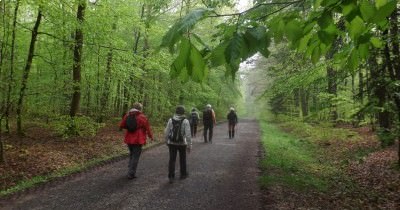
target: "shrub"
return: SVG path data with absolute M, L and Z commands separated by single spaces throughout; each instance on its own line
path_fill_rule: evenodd
M 98 129 L 104 126 L 104 123 L 98 123 L 94 120 L 91 118 L 86 116 L 82 116 L 72 117 L 64 115 L 59 117 L 52 123 L 52 127 L 58 135 L 62 136 L 65 138 L 67 138 L 75 136 L 87 137 L 88 136 L 93 136 L 97 133 Z

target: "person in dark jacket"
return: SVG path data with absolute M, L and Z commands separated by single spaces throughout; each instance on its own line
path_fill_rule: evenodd
M 212 143 L 213 132 L 213 128 L 216 122 L 215 113 L 210 104 L 207 104 L 205 109 L 203 112 L 203 124 L 204 128 L 203 129 L 204 141 L 205 143 L 209 142 Z M 207 138 L 208 136 L 208 140 Z
M 199 114 L 196 110 L 197 109 L 193 108 L 190 115 L 190 121 L 189 119 L 191 131 L 191 138 L 196 137 L 197 131 L 197 127 L 199 119 L 200 119 Z
M 153 135 L 147 118 L 142 112 L 142 104 L 138 103 L 134 103 L 132 109 L 126 114 L 124 116 L 119 126 L 123 129 L 127 129 L 127 124 L 126 122 L 129 115 L 135 115 L 136 123 L 136 130 L 132 131 L 126 130 L 125 135 L 124 142 L 127 144 L 129 151 L 128 178 L 128 179 L 132 179 L 137 178 L 136 171 L 138 163 L 142 150 L 142 146 L 146 144 L 147 135 L 153 141 Z
M 187 178 L 188 174 L 187 169 L 186 155 L 186 151 L 190 152 L 192 147 L 191 134 L 189 121 L 185 117 L 185 108 L 182 106 L 177 106 L 176 111 L 172 118 L 170 118 L 164 131 L 165 141 L 169 148 L 169 161 L 168 174 L 169 182 L 173 183 L 175 176 L 175 166 L 177 154 L 179 151 L 180 173 L 180 178 L 183 179 Z
M 235 132 L 235 127 L 238 121 L 238 120 L 237 116 L 233 107 L 232 108 L 231 106 L 230 111 L 227 116 L 228 124 L 229 135 L 229 139 L 234 138 Z

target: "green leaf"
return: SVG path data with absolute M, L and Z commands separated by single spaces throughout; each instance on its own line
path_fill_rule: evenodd
M 315 47 L 312 53 L 311 60 L 312 58 L 312 61 L 314 64 L 318 62 L 320 58 L 321 52 L 319 47 L 317 47 L 319 46 Z
M 206 63 L 203 58 L 200 52 L 196 47 L 192 45 L 190 49 L 190 62 L 192 67 L 191 78 L 194 80 L 192 81 L 200 82 L 204 79 L 206 70 Z
M 199 35 L 195 33 L 191 33 L 191 36 L 193 36 L 197 42 L 204 46 L 205 48 L 209 48 L 209 46 L 201 39 Z
M 307 49 L 310 38 L 311 40 L 312 34 L 307 34 L 307 35 L 301 38 L 298 48 L 299 52 L 303 52 Z
M 206 15 L 212 10 L 208 9 L 198 9 L 194 10 L 188 14 L 182 19 L 176 22 L 167 32 L 164 36 L 161 43 L 160 47 L 168 47 L 171 53 L 173 51 L 173 47 L 175 43 L 179 41 L 183 34 L 188 32 L 191 28 L 193 28 L 196 23 L 206 17 Z
M 318 25 L 323 29 L 331 25 L 332 24 L 334 24 L 334 21 L 333 21 L 331 12 L 325 11 L 318 20 Z
M 280 42 L 283 38 L 283 36 L 285 28 L 285 23 L 283 19 L 278 17 L 275 17 L 275 18 L 271 20 L 269 24 L 269 28 L 274 37 L 274 41 L 276 42 Z
M 260 27 L 252 28 L 248 29 L 244 35 L 244 39 L 247 47 L 248 48 L 247 55 L 243 55 L 241 59 L 245 59 L 248 57 L 253 55 L 258 51 L 265 56 L 269 56 L 269 52 L 268 48 L 270 43 L 270 38 L 268 34 L 266 32 L 266 28 L 262 26 Z
M 375 15 L 372 19 L 373 23 L 378 23 L 383 21 L 386 20 L 387 17 L 391 15 L 391 13 L 395 10 L 397 5 L 397 1 L 395 0 L 391 0 L 393 1 L 388 2 L 382 6 L 381 5 L 375 14 Z
M 297 42 L 295 41 L 299 40 L 303 35 L 302 31 L 303 33 L 302 24 L 297 20 L 294 19 L 290 21 L 286 24 L 285 30 L 286 28 L 286 36 L 293 42 Z
M 362 17 L 365 21 L 369 21 L 371 18 L 375 16 L 376 12 L 376 8 L 367 0 L 363 0 L 360 5 L 360 10 Z
M 216 47 L 212 50 L 211 57 L 210 56 L 211 64 L 214 68 L 215 67 L 222 65 L 226 63 L 227 63 L 225 56 L 225 51 L 229 43 L 230 42 L 222 42 Z
M 266 59 L 270 54 L 270 50 L 269 52 L 268 47 L 264 47 L 266 48 L 259 49 L 259 51 Z
M 172 64 L 171 67 L 170 75 L 172 78 L 176 78 L 181 72 L 184 67 L 186 67 L 188 58 L 189 56 L 191 46 L 190 41 L 186 38 L 182 38 L 180 46 L 179 54 Z
M 314 4 L 313 2 L 314 8 L 316 8 L 320 7 L 322 0 L 314 0 Z
M 327 45 L 331 45 L 332 44 L 335 37 L 335 36 L 324 31 L 319 31 L 318 33 L 318 37 L 322 42 L 323 43 Z
M 342 14 L 345 16 L 349 15 L 349 14 L 358 9 L 357 5 L 353 3 L 349 3 L 351 4 L 341 5 L 342 9 Z
M 382 48 L 384 43 L 378 38 L 376 37 L 372 37 L 371 36 L 370 41 L 375 48 Z
M 231 63 L 241 59 L 243 57 L 244 53 L 243 53 L 246 48 L 247 50 L 247 47 L 244 40 L 242 35 L 238 33 L 236 33 L 232 39 L 230 41 L 225 51 L 225 58 L 228 63 Z
M 361 59 L 365 59 L 368 58 L 369 54 L 369 44 L 360 44 L 358 47 L 358 52 L 359 56 Z
M 348 62 L 349 68 L 353 70 L 357 68 L 359 64 L 359 58 L 358 51 L 354 49 L 353 49 L 350 55 Z
M 325 7 L 329 7 L 330 6 L 338 3 L 340 1 L 338 0 L 324 0 L 321 2 L 321 6 Z
M 383 6 L 387 4 L 388 0 L 375 0 L 376 9 L 377 7 L 378 9 Z
M 366 29 L 364 21 L 358 16 L 356 16 L 351 22 L 348 26 L 349 33 L 351 38 L 354 40 L 358 38 L 364 31 Z

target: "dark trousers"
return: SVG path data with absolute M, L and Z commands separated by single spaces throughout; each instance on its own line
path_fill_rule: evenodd
M 208 125 L 209 124 L 204 124 L 204 142 L 207 142 L 207 131 L 208 133 L 208 141 L 211 142 L 212 142 L 213 130 L 213 126 L 212 124 Z
M 136 174 L 136 171 L 138 163 L 142 150 L 142 145 L 134 144 L 130 144 L 128 145 L 129 151 L 129 158 L 128 171 L 128 175 L 133 176 Z
M 233 123 L 229 123 L 228 127 L 229 131 L 229 138 L 234 138 L 235 130 L 235 125 L 237 124 Z
M 169 170 L 168 177 L 170 178 L 174 178 L 175 176 L 175 164 L 178 151 L 179 152 L 180 172 L 181 177 L 186 176 L 188 175 L 187 171 L 186 160 L 186 150 L 187 146 L 185 145 L 168 145 L 169 147 L 169 156 L 170 154 L 169 163 Z
M 197 132 L 197 124 L 192 124 L 190 125 L 191 127 L 191 136 L 194 137 L 196 136 Z

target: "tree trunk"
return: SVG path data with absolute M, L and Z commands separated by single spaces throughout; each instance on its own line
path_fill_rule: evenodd
M 391 37 L 391 41 L 393 60 L 393 66 L 396 78 L 395 78 L 398 82 L 400 79 L 400 49 L 399 36 L 398 31 L 399 33 L 398 20 L 398 9 L 396 6 L 396 8 L 391 15 L 390 18 L 391 29 L 390 30 Z M 397 110 L 398 120 L 398 124 L 400 124 L 400 96 L 396 95 L 394 96 Z M 397 130 L 398 150 L 398 164 L 400 167 L 400 129 L 398 126 Z M 398 86 L 394 92 L 399 93 L 400 89 Z
M 10 132 L 9 123 L 9 118 L 11 106 L 11 99 L 12 89 L 14 81 L 14 69 L 15 49 L 16 28 L 17 18 L 20 0 L 16 0 L 16 5 L 14 10 L 14 14 L 12 28 L 12 35 L 11 46 L 10 65 L 9 80 L 8 87 L 5 111 L 5 124 L 6 132 Z
M 359 83 L 358 98 L 359 102 L 361 105 L 362 107 L 364 104 L 364 78 L 363 73 L 361 68 L 358 73 L 359 73 Z M 358 113 L 357 114 L 357 118 L 359 124 L 364 118 L 364 113 L 360 112 Z
M 83 0 L 78 0 L 79 4 L 78 3 L 77 16 L 78 25 L 75 32 L 75 44 L 74 48 L 73 69 L 73 92 L 70 110 L 70 116 L 73 117 L 79 112 L 80 101 L 81 95 L 81 72 L 82 62 L 81 64 L 82 58 L 83 38 L 83 34 L 82 25 L 84 21 L 84 15 L 86 6 L 86 2 Z
M 300 88 L 300 97 L 302 116 L 303 118 L 308 116 L 308 91 L 303 88 Z
M 376 97 L 377 101 L 377 106 L 383 110 L 377 113 L 377 118 L 380 128 L 383 133 L 387 133 L 390 132 L 391 125 L 390 120 L 390 114 L 386 108 L 385 110 L 385 105 L 387 102 L 387 95 L 386 82 L 385 75 L 387 75 L 386 68 L 390 61 L 384 60 L 384 64 L 379 66 L 376 60 L 376 56 L 371 56 L 370 61 L 369 59 L 370 75 L 371 83 L 370 87 L 372 90 L 372 97 Z
M 337 73 L 335 69 L 331 66 L 327 66 L 327 74 L 328 88 L 327 92 L 333 96 L 333 97 L 337 97 Z M 327 55 L 327 59 L 332 59 L 334 54 L 340 49 L 343 43 L 343 41 L 341 37 L 339 35 L 333 44 L 333 46 L 330 51 Z M 335 123 L 338 119 L 337 106 L 336 104 L 331 104 L 330 120 Z M 337 24 L 337 25 L 340 30 L 344 30 L 344 20 L 342 17 Z
M 332 67 L 331 66 L 327 68 L 328 89 L 328 93 L 332 95 L 333 97 L 337 97 L 337 85 L 336 74 L 336 70 Z M 337 107 L 337 105 L 335 104 L 331 104 L 330 119 L 332 122 L 336 122 L 338 118 Z
M 34 56 L 35 44 L 37 40 L 38 31 L 40 24 L 42 16 L 41 10 L 39 9 L 36 21 L 32 31 L 31 38 L 31 40 L 26 63 L 23 73 L 20 92 L 16 111 L 17 113 L 17 132 L 18 134 L 22 134 L 22 115 L 21 117 L 23 106 L 23 101 L 25 96 L 25 92 L 29 75 L 30 72 L 33 59 Z
M 106 116 L 108 108 L 108 104 L 110 92 L 111 77 L 112 71 L 112 67 L 113 53 L 112 49 L 110 49 L 107 56 L 107 61 L 106 70 L 105 74 L 104 87 L 100 103 L 101 103 L 100 109 L 101 115 L 99 121 L 101 124 L 103 121 L 105 116 Z

